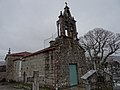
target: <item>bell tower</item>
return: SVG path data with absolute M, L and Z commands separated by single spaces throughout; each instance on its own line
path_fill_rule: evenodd
M 78 34 L 76 28 L 76 22 L 71 14 L 70 10 L 67 4 L 68 3 L 64 3 L 66 4 L 64 8 L 63 13 L 61 10 L 58 21 L 56 22 L 57 24 L 57 31 L 58 37 L 55 38 L 55 41 L 50 41 L 50 47 L 52 50 L 51 54 L 52 58 L 50 62 L 54 62 L 53 63 L 50 67 L 54 69 L 50 69 L 52 73 L 51 72 L 51 77 L 54 78 L 53 81 L 55 85 L 54 86 L 55 88 L 59 86 L 61 88 L 69 87 L 70 86 L 77 85 L 82 82 L 81 78 L 80 77 L 84 75 L 82 74 L 85 74 L 87 70 L 87 67 L 85 59 L 85 50 L 80 46 L 77 35 Z
M 57 22 L 57 27 L 58 37 L 68 37 L 73 39 L 75 40 L 79 39 L 77 37 L 78 32 L 77 34 L 76 25 L 76 21 L 75 21 L 73 16 L 72 18 L 68 5 L 67 7 L 67 3 L 64 4 L 66 4 L 63 12 L 61 11 L 60 10 L 59 20 Z

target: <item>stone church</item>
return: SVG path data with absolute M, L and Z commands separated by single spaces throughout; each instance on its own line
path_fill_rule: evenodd
M 32 82 L 33 73 L 34 71 L 38 71 L 39 73 L 39 81 L 40 85 L 44 85 L 53 87 L 54 88 L 58 87 L 60 88 L 72 86 L 77 85 L 81 83 L 81 76 L 83 76 L 87 71 L 87 67 L 85 57 L 85 53 L 84 49 L 80 46 L 78 36 L 77 38 L 78 33 L 76 27 L 76 22 L 74 18 L 71 14 L 69 7 L 66 5 L 63 12 L 61 10 L 57 23 L 57 31 L 58 35 L 55 39 L 55 40 L 50 41 L 50 45 L 49 47 L 30 54 L 29 52 L 28 55 L 12 60 L 13 71 L 10 73 L 14 73 L 13 74 L 9 74 L 9 71 L 8 73 L 9 75 L 14 75 L 13 80 L 18 81 L 29 82 L 27 83 Z M 9 66 L 7 66 L 8 69 Z M 10 64 L 6 64 L 8 65 Z

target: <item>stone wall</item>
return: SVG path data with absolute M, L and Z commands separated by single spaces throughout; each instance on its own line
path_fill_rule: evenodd
M 6 61 L 6 72 L 7 76 L 6 77 L 7 81 L 12 80 L 14 80 L 14 64 L 13 60 L 14 60 L 19 57 L 11 56 L 7 56 Z
M 20 82 L 21 80 L 21 66 L 22 60 L 20 59 L 16 60 L 14 62 L 14 81 Z
M 44 83 L 44 79 L 45 71 L 44 69 L 45 65 L 45 60 L 44 56 L 45 58 L 44 54 L 38 54 L 40 55 L 35 55 L 28 57 L 24 58 L 24 61 L 22 63 L 22 80 L 26 82 L 31 82 L 30 79 L 31 78 L 33 77 L 33 72 L 35 71 L 39 71 L 40 83 Z
M 6 79 L 6 72 L 0 72 L 0 81 L 4 79 Z
M 0 65 L 0 80 L 1 82 L 4 78 L 5 81 L 6 77 L 6 65 L 2 65 L 1 67 Z
M 79 44 L 78 41 L 71 39 L 67 37 L 63 37 L 59 38 L 56 38 L 56 40 L 54 46 L 56 46 L 54 53 L 54 59 L 56 63 L 56 76 L 57 74 L 56 80 L 57 78 L 56 83 L 57 83 L 59 87 L 63 87 L 70 86 L 70 78 L 69 65 L 72 64 L 76 64 L 77 66 L 78 78 L 78 82 L 81 83 L 81 81 L 80 77 L 87 72 L 87 68 L 86 65 L 87 67 L 85 60 L 85 54 L 84 54 L 85 52 L 84 51 Z

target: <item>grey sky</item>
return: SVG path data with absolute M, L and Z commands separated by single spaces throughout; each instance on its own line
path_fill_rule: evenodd
M 107 30 L 114 31 L 112 32 L 118 33 L 120 29 L 120 0 L 0 0 L 0 60 L 3 60 L 4 56 L 8 52 L 8 48 L 11 48 L 12 52 L 28 51 L 33 52 L 41 49 L 44 48 L 44 40 L 52 36 L 52 34 L 55 34 L 57 30 L 56 29 L 56 21 L 58 18 L 59 13 L 61 10 L 63 11 L 65 5 L 65 1 L 68 2 L 68 7 L 69 5 L 72 14 L 75 18 L 77 22 L 78 37 L 97 27 L 103 28 Z

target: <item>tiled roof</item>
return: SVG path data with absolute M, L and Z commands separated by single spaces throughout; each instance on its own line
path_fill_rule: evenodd
M 9 54 L 6 55 L 5 59 L 5 61 L 7 57 L 10 56 L 23 57 L 27 56 L 31 54 L 32 53 L 28 52 L 24 51 L 26 52 L 22 52 Z
M 56 48 L 52 47 L 48 47 L 48 48 L 43 49 L 33 53 L 24 57 L 24 58 L 36 55 L 50 51 L 54 50 Z
M 54 50 L 56 48 L 52 47 L 48 47 L 48 48 L 43 49 L 33 53 L 27 52 L 21 52 L 17 53 L 7 54 L 7 56 L 5 57 L 10 56 L 16 56 L 24 58 L 36 55 L 50 51 Z M 19 58 L 17 58 L 13 61 L 20 60 L 20 58 Z M 5 59 L 6 59 L 7 58 L 5 58 Z
M 8 55 L 10 56 L 24 56 L 22 57 L 32 54 L 29 52 L 20 52 L 18 53 L 14 53 Z

